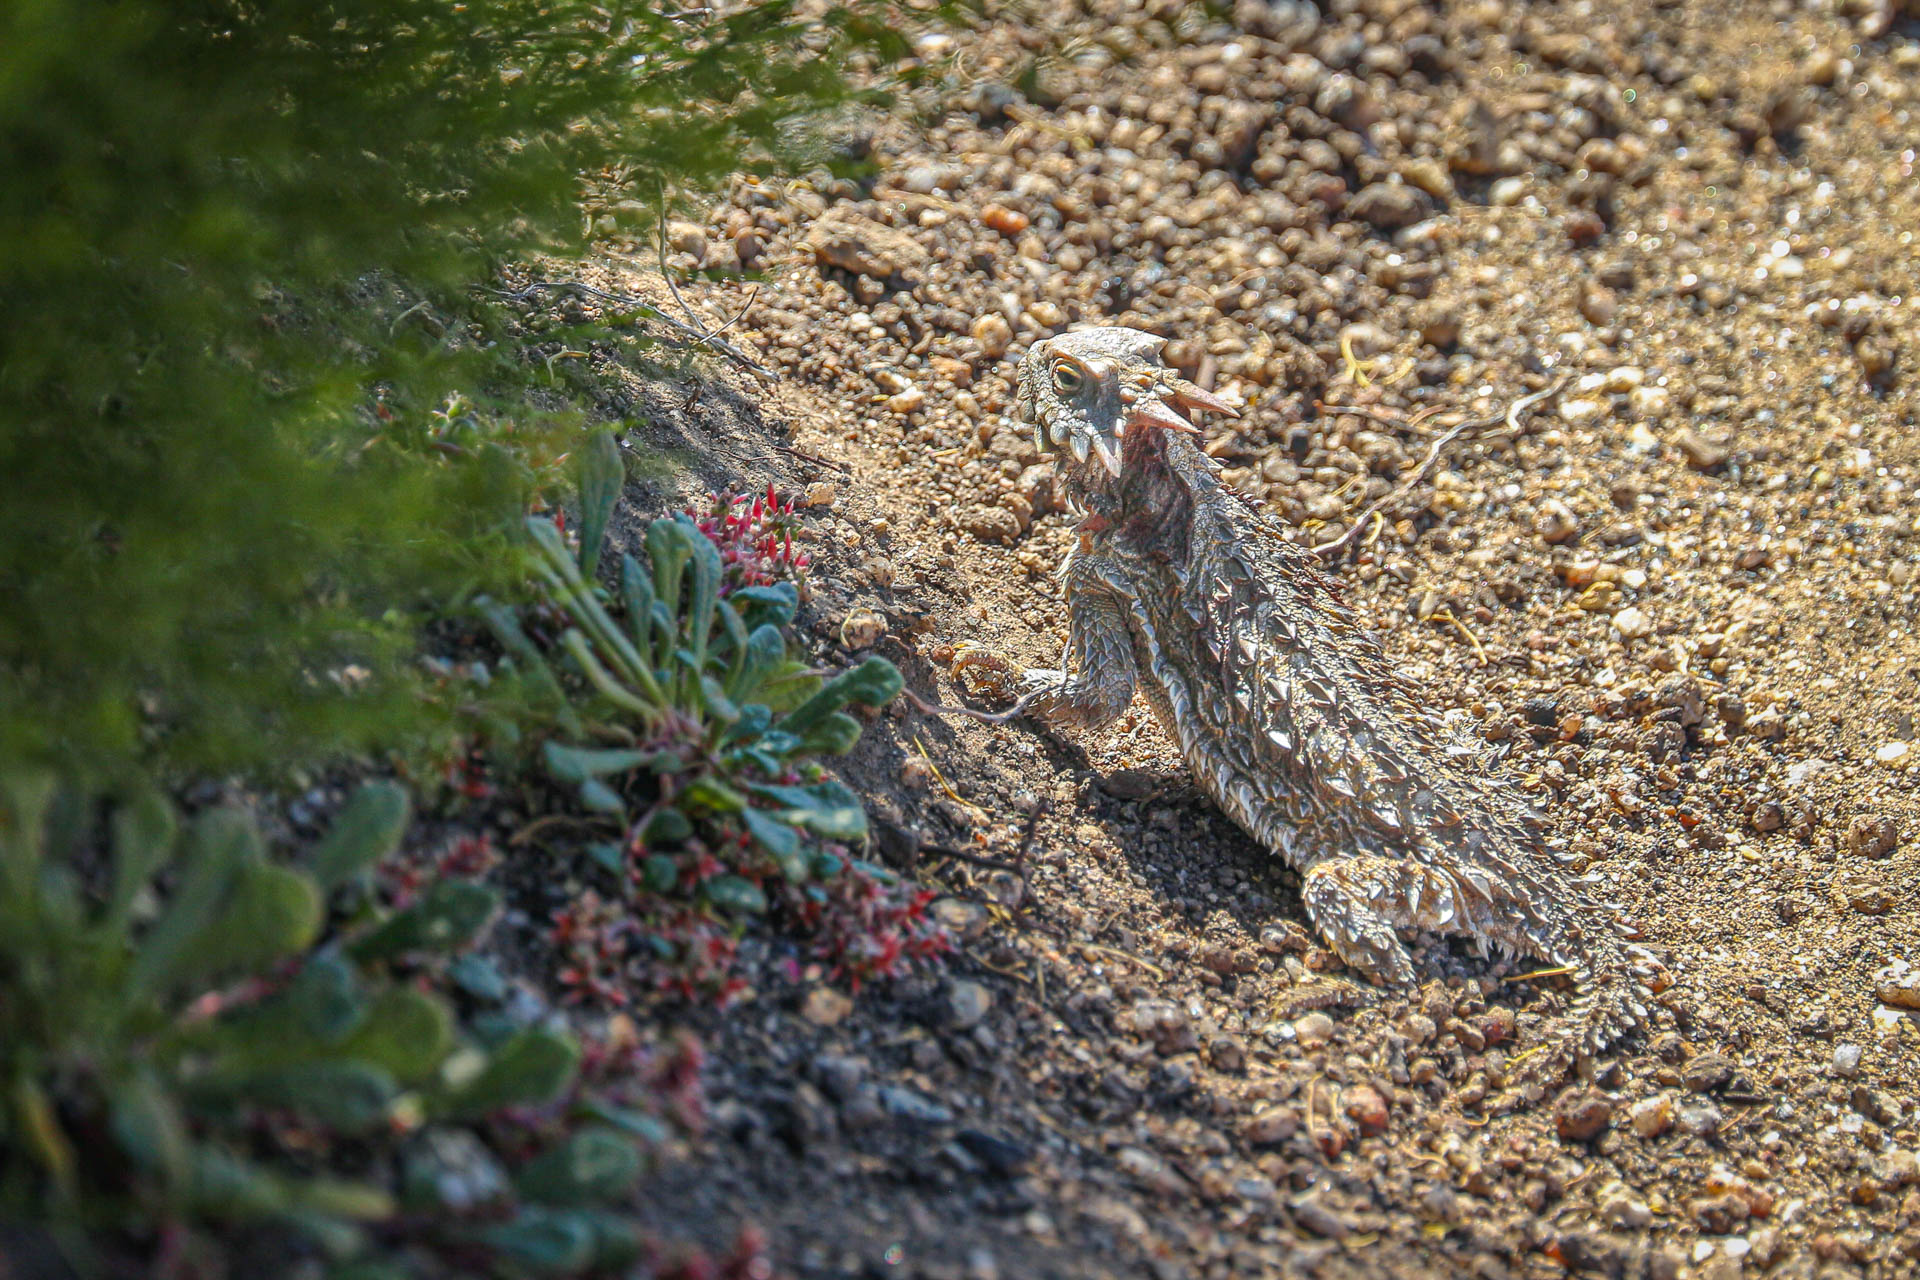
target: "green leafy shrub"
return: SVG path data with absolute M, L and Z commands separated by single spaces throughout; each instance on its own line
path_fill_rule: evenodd
M 795 578 L 805 565 L 768 517 L 792 514 L 774 495 L 746 510 L 658 518 L 645 530 L 643 560 L 623 555 L 613 590 L 591 577 L 618 487 L 619 458 L 606 436 L 582 454 L 580 539 L 571 550 L 553 518 L 528 518 L 531 564 L 546 599 L 547 644 L 537 643 L 514 610 L 489 603 L 486 615 L 526 682 L 548 698 L 560 730 L 541 747 L 545 770 L 607 833 L 587 849 L 613 884 L 611 897 L 591 893 L 558 914 L 553 938 L 569 962 L 560 976 L 583 995 L 619 1003 L 634 972 L 648 970 L 670 989 L 727 998 L 745 984 L 732 963 L 741 922 L 772 910 L 818 940 L 822 955 L 855 984 L 938 952 L 946 941 L 925 914 L 928 897 L 849 853 L 867 839 L 866 815 L 860 800 L 819 763 L 854 748 L 862 727 L 848 707 L 881 708 L 899 693 L 902 679 L 893 664 L 877 657 L 823 680 L 790 653 L 785 632 L 799 605 Z
M 236 809 L 212 808 L 184 826 L 156 793 L 139 793 L 109 808 L 41 773 L 0 777 L 0 1213 L 46 1227 L 81 1268 L 186 1226 L 205 1250 L 219 1247 L 204 1229 L 270 1224 L 291 1230 L 332 1260 L 401 1256 L 388 1246 L 462 1250 L 551 1273 L 622 1264 L 637 1255 L 639 1233 L 610 1209 L 637 1177 L 650 1120 L 577 1091 L 582 1049 L 572 1036 L 536 1026 L 467 1027 L 416 970 L 468 944 L 498 909 L 494 892 L 468 880 L 438 879 L 397 909 L 380 905 L 368 881 L 394 851 L 407 824 L 407 797 L 391 783 L 361 787 L 317 847 L 293 865 L 270 858 L 253 823 Z M 477 1176 L 497 1163 L 475 1135 L 517 1113 L 536 1115 L 567 1102 L 588 1124 L 544 1122 L 514 1139 L 527 1153 L 512 1175 Z M 329 897 L 344 910 L 345 924 L 329 931 Z
M 526 493 L 526 442 L 571 423 L 533 410 L 517 389 L 529 377 L 495 323 L 464 300 L 502 259 L 577 246 L 583 233 L 582 188 L 640 232 L 662 188 L 696 190 L 737 171 L 782 168 L 821 154 L 816 134 L 795 124 L 853 98 L 842 72 L 856 49 L 883 61 L 902 52 L 900 37 L 872 12 L 775 0 L 711 7 L 540 0 L 305 0 L 263 5 L 227 0 L 124 0 L 108 9 L 66 4 L 0 5 L 0 476 L 0 597 L 0 758 L 110 771 L 131 758 L 219 768 L 393 740 L 419 730 L 422 713 L 404 678 L 420 617 L 464 584 L 498 582 L 497 541 Z

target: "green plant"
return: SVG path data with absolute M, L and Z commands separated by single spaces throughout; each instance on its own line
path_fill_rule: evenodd
M 407 739 L 423 727 L 409 672 L 418 628 L 438 604 L 476 583 L 500 587 L 497 533 L 524 507 L 527 451 L 569 422 L 528 402 L 526 385 L 546 378 L 467 292 L 508 260 L 582 246 L 584 186 L 614 222 L 643 234 L 661 188 L 697 193 L 742 170 L 792 169 L 827 151 L 806 121 L 860 97 L 843 73 L 857 52 L 877 71 L 906 52 L 883 10 L 769 0 L 723 6 L 508 0 L 456 5 L 435 0 L 121 0 L 108 10 L 65 4 L 0 5 L 0 476 L 0 598 L 0 762 L 30 761 L 110 776 L 129 761 L 192 768 L 278 764 Z
M 19 1221 L 45 1223 L 80 1268 L 157 1239 L 169 1250 L 218 1247 L 200 1229 L 268 1222 L 291 1228 L 336 1262 L 377 1253 L 375 1243 L 472 1248 L 547 1270 L 581 1269 L 631 1255 L 635 1231 L 604 1209 L 638 1174 L 640 1156 L 631 1138 L 608 1124 L 563 1129 L 488 1198 L 491 1223 L 463 1223 L 470 1195 L 447 1191 L 445 1150 L 481 1151 L 467 1135 L 507 1108 L 548 1107 L 570 1095 L 582 1052 L 572 1036 L 536 1026 L 496 1029 L 487 1037 L 462 1026 L 448 1001 L 416 979 L 483 929 L 499 904 L 489 888 L 443 879 L 397 910 L 382 906 L 369 884 L 376 865 L 391 857 L 407 824 L 407 797 L 391 783 L 366 784 L 351 798 L 322 842 L 296 863 L 269 857 L 254 823 L 235 808 L 212 808 L 182 826 L 164 798 L 142 791 L 109 806 L 43 772 L 0 776 L 0 1212 Z M 342 925 L 329 931 L 329 898 L 342 907 Z
M 925 897 L 851 854 L 868 836 L 864 806 L 819 760 L 852 750 L 862 730 L 850 707 L 879 708 L 898 694 L 902 680 L 894 665 L 877 656 L 823 680 L 790 652 L 785 632 L 799 606 L 791 539 L 763 535 L 756 521 L 690 514 L 654 520 L 644 532 L 644 559 L 625 554 L 611 591 L 591 575 L 618 490 L 618 453 L 605 437 L 581 453 L 580 539 L 572 550 L 553 518 L 529 518 L 530 563 L 546 604 L 526 617 L 489 602 L 485 614 L 525 680 L 550 701 L 558 730 L 540 749 L 546 773 L 612 834 L 586 850 L 613 879 L 621 908 L 593 894 L 558 913 L 554 938 L 569 960 L 561 976 L 583 994 L 619 1001 L 630 969 L 653 966 L 667 986 L 725 997 L 743 985 L 731 966 L 742 919 L 777 910 L 791 925 L 817 936 L 854 983 L 940 949 L 945 940 L 924 916 Z M 792 512 L 771 494 L 759 511 Z

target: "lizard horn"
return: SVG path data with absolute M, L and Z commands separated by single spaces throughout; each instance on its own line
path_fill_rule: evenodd
M 1173 394 L 1175 401 L 1184 409 L 1201 409 L 1233 417 L 1239 417 L 1239 409 L 1225 400 L 1193 383 L 1180 380 L 1173 383 Z
M 1198 428 L 1175 412 L 1158 398 L 1148 398 L 1133 405 L 1127 421 L 1129 426 L 1136 425 L 1153 426 L 1188 434 L 1199 434 Z

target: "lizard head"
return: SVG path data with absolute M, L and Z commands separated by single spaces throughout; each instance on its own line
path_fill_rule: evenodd
M 1172 373 L 1157 357 L 1166 340 L 1139 330 L 1120 327 L 1101 327 L 1074 331 L 1034 344 L 1019 369 L 1017 403 L 1022 415 L 1034 424 L 1036 446 L 1045 452 L 1066 450 L 1059 462 L 1071 488 L 1103 490 L 1119 478 L 1129 435 L 1154 430 L 1198 435 L 1198 429 L 1177 409 L 1204 409 L 1236 416 L 1238 411 L 1222 399 Z

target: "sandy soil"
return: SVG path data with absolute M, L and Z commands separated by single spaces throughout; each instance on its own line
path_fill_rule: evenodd
M 1920 988 L 1914 582 L 1920 559 L 1915 311 L 1920 23 L 1824 6 L 1450 3 L 1437 10 L 1389 1 L 1310 6 L 992 6 L 942 90 L 846 139 L 873 167 L 864 182 L 739 190 L 707 223 L 674 227 L 675 268 L 764 275 L 736 335 L 781 375 L 771 389 L 715 364 L 728 412 L 710 420 L 667 396 L 634 446 L 694 451 L 721 474 L 811 493 L 816 635 L 827 662 L 869 635 L 925 698 L 966 698 L 944 675 L 956 646 L 976 644 L 1039 666 L 1056 659 L 1066 620 L 1051 575 L 1070 538 L 1040 455 L 1011 413 L 1011 367 L 1030 341 L 1082 322 L 1128 322 L 1169 336 L 1171 361 L 1250 407 L 1212 446 L 1241 488 L 1320 544 L 1384 497 L 1390 501 L 1331 562 L 1397 662 L 1474 731 L 1507 748 L 1509 771 L 1672 975 L 1643 1031 L 1545 1095 L 1508 1079 L 1561 994 L 1552 982 L 1427 944 L 1421 994 L 1351 1000 L 1300 911 L 1293 874 L 1197 796 L 1142 703 L 1113 731 L 1078 742 L 893 708 L 848 765 L 875 808 L 879 853 L 940 888 L 963 950 L 949 970 L 839 1002 L 777 982 L 727 1014 L 688 1014 L 711 1042 L 715 1124 L 699 1148 L 648 1186 L 657 1221 L 723 1242 L 742 1220 L 765 1226 L 782 1269 L 802 1277 L 1564 1275 L 1895 1277 L 1920 1271 Z M 1518 426 L 1470 432 L 1417 472 L 1441 431 L 1567 380 Z M 612 240 L 592 279 L 636 289 L 646 250 Z M 689 283 L 711 313 L 733 315 L 748 285 Z

